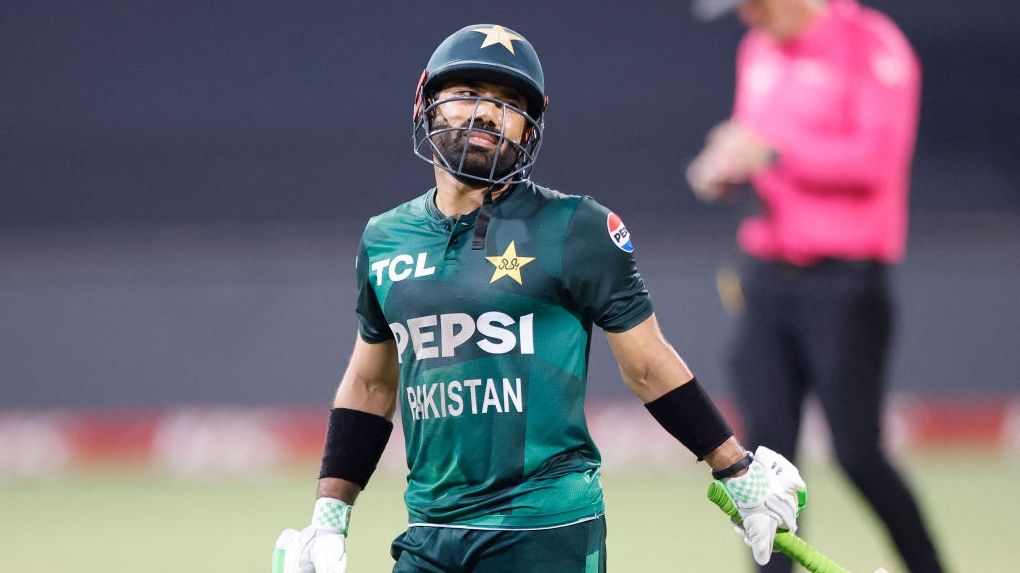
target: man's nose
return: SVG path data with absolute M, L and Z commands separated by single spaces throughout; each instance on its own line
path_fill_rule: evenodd
M 505 106 L 494 101 L 480 100 L 475 112 L 476 124 L 480 122 L 493 125 L 498 129 L 502 126 L 505 112 Z

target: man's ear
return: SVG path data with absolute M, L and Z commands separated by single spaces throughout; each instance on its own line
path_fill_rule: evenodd
M 530 140 L 534 129 L 529 125 L 525 129 L 522 135 L 520 143 L 522 146 L 527 144 Z
M 436 93 L 427 94 L 424 99 L 424 108 L 428 110 L 437 100 Z M 427 120 L 431 123 L 440 113 L 440 106 L 436 106 L 429 110 Z
M 413 107 L 412 121 L 416 121 L 427 105 L 425 101 L 424 86 L 429 75 L 428 69 L 422 71 L 421 75 L 416 88 L 415 95 L 415 99 Z

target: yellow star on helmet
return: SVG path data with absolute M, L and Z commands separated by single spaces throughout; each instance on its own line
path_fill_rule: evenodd
M 525 265 L 533 261 L 535 257 L 528 257 L 518 256 L 516 250 L 515 244 L 512 240 L 504 253 L 500 256 L 494 256 L 485 258 L 496 267 L 490 280 L 490 284 L 505 276 L 509 277 L 522 286 L 523 284 L 521 273 L 521 268 Z
M 498 25 L 493 25 L 492 27 L 486 28 L 477 28 L 472 31 L 484 34 L 485 38 L 481 46 L 482 49 L 495 44 L 500 44 L 510 51 L 510 53 L 515 55 L 513 44 L 513 40 L 523 41 L 525 39 L 513 33 Z

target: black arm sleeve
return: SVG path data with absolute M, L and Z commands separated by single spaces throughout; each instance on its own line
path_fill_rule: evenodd
M 345 408 L 335 408 L 331 410 L 319 478 L 330 477 L 344 479 L 365 488 L 382 455 L 394 425 L 384 417 L 362 411 Z

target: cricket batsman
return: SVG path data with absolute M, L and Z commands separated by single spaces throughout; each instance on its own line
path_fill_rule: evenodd
M 620 217 L 591 198 L 565 194 L 537 185 L 528 178 L 541 148 L 547 99 L 542 66 L 531 43 L 515 31 L 498 25 L 480 24 L 458 29 L 435 49 L 418 83 L 413 112 L 413 152 L 433 166 L 436 186 L 368 222 L 357 258 L 359 335 L 331 409 L 312 523 L 302 531 L 286 530 L 278 539 L 273 568 L 284 573 L 345 573 L 346 539 L 352 507 L 376 467 L 392 429 L 391 417 L 400 410 L 406 446 L 408 528 L 393 541 L 394 573 L 599 572 L 606 571 L 606 522 L 600 478 L 600 454 L 588 432 L 583 409 L 592 326 L 604 330 L 626 384 L 663 428 L 708 465 L 737 504 L 741 531 L 757 563 L 769 562 L 776 529 L 797 530 L 798 493 L 806 488 L 795 466 L 764 446 L 751 453 L 741 446 L 690 370 L 660 332 L 648 291 L 636 267 L 633 241 Z

